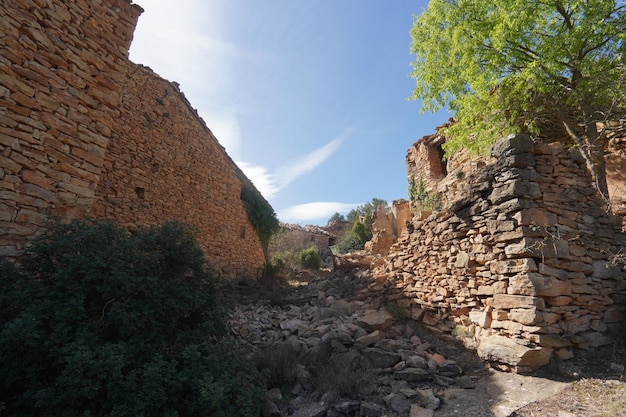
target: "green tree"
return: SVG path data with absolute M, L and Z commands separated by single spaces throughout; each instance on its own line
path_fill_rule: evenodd
M 331 216 L 327 222 L 327 226 L 336 221 L 346 221 L 346 220 L 345 216 L 337 212 Z
M 9 416 L 206 416 L 248 416 L 259 415 L 265 389 L 262 377 L 251 362 L 247 362 L 238 347 L 226 337 L 227 331 L 225 310 L 219 301 L 216 279 L 207 269 L 203 252 L 196 244 L 189 229 L 177 223 L 170 223 L 132 235 L 112 224 L 77 221 L 67 225 L 59 225 L 37 240 L 18 265 L 0 261 L 0 411 Z
M 372 238 L 372 232 L 368 226 L 358 221 L 353 224 L 351 231 L 358 239 L 361 244 L 361 249 L 364 247 L 366 242 Z
M 412 76 L 417 82 L 411 98 L 422 101 L 422 111 L 432 111 L 448 107 L 455 113 L 456 123 L 444 132 L 450 139 L 446 145 L 448 154 L 463 146 L 478 153 L 500 136 L 521 131 L 540 135 L 542 126 L 554 120 L 562 126 L 572 142 L 580 149 L 599 191 L 606 195 L 604 152 L 606 138 L 602 131 L 598 132 L 596 123 L 611 120 L 622 115 L 626 94 L 626 5 L 623 1 L 605 0 L 551 0 L 547 1 L 509 0 L 431 0 L 423 13 L 415 17 L 411 33 L 411 52 L 415 54 Z
M 376 198 L 372 198 L 371 201 L 359 206 L 348 213 L 347 217 L 350 227 L 354 226 L 354 223 L 363 219 L 366 226 L 371 227 L 373 220 L 374 214 L 379 206 L 387 206 L 387 201 L 382 199 Z

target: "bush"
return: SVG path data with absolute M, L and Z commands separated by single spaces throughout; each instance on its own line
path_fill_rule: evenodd
M 373 236 L 371 231 L 369 227 L 365 224 L 358 221 L 353 224 L 351 231 L 357 237 L 363 248 L 364 248 L 366 242 L 368 242 Z
M 364 244 L 358 236 L 350 230 L 348 230 L 342 239 L 335 245 L 332 248 L 334 254 L 341 254 L 350 253 L 364 249 Z
M 313 247 L 308 249 L 304 250 L 299 253 L 300 265 L 304 268 L 308 269 L 317 270 L 321 267 L 321 258 L 316 248 Z
M 132 235 L 110 223 L 75 221 L 68 225 L 56 226 L 36 241 L 17 266 L 5 262 L 0 265 L 0 399 L 0 407 L 6 415 L 33 416 L 241 416 L 258 415 L 264 392 L 263 380 L 252 364 L 242 360 L 242 352 L 226 338 L 225 313 L 216 298 L 216 280 L 207 270 L 203 254 L 188 228 L 174 222 Z

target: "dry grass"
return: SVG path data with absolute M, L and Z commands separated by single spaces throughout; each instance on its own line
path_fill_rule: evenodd
M 516 411 L 510 417 L 537 417 L 541 416 L 578 417 L 603 417 L 626 416 L 626 382 L 615 380 L 604 380 L 591 378 L 574 382 L 559 395 L 528 405 Z

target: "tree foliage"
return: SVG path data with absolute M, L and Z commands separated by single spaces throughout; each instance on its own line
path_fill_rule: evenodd
M 189 229 L 175 222 L 132 235 L 110 223 L 75 222 L 56 226 L 34 243 L 17 266 L 8 262 L 0 263 L 0 407 L 8 416 L 239 416 L 258 415 L 264 392 L 263 380 L 252 364 L 245 361 L 236 346 L 226 338 L 225 312 L 217 298 L 216 280 L 207 269 L 202 251 L 195 242 Z
M 300 251 L 298 255 L 300 261 L 300 265 L 304 268 L 314 270 L 320 269 L 322 261 L 320 256 L 316 247 L 312 247 L 307 249 Z
M 363 248 L 365 243 L 372 238 L 372 232 L 370 228 L 364 223 L 357 221 L 353 224 L 351 231 L 358 239 Z
M 336 221 L 342 222 L 346 221 L 346 219 L 344 215 L 339 213 L 340 212 L 335 212 L 329 219 L 327 222 L 327 226 L 333 223 L 334 222 L 338 222 Z
M 374 214 L 379 206 L 387 206 L 387 201 L 383 199 L 373 197 L 371 201 L 359 206 L 348 213 L 347 217 L 347 221 L 350 223 L 351 227 L 355 222 L 363 220 L 363 222 L 367 227 L 371 227 L 373 220 Z
M 621 116 L 626 95 L 626 12 L 624 1 L 604 0 L 561 0 L 539 1 L 509 0 L 495 1 L 481 0 L 431 0 L 423 13 L 413 19 L 411 52 L 415 54 L 412 76 L 417 81 L 412 98 L 423 101 L 423 110 L 430 111 L 448 107 L 455 113 L 456 123 L 444 133 L 450 138 L 445 147 L 448 153 L 462 147 L 478 152 L 487 149 L 488 145 L 503 135 L 521 131 L 539 134 L 546 119 L 559 122 L 581 151 L 602 192 L 606 191 L 603 154 L 606 137 L 596 129 L 596 123 Z
M 343 237 L 333 248 L 334 253 L 342 254 L 364 249 L 365 243 L 372 238 L 372 227 L 374 215 L 379 206 L 387 206 L 387 201 L 379 198 L 374 198 L 369 202 L 357 207 L 349 212 L 346 218 L 346 224 Z M 331 219 L 336 218 L 337 213 Z

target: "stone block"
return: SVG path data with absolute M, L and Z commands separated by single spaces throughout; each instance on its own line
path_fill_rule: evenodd
M 531 278 L 535 284 L 538 296 L 547 297 L 570 296 L 573 291 L 573 287 L 570 282 L 561 280 L 551 276 L 546 277 L 539 274 L 534 274 Z
M 551 306 L 565 306 L 570 304 L 573 300 L 573 298 L 569 296 L 557 296 L 555 297 L 545 297 L 546 303 Z
M 541 310 L 545 308 L 545 304 L 543 299 L 536 297 L 520 295 L 500 294 L 496 294 L 489 302 L 490 306 L 496 309 L 504 309 L 508 310 L 518 308 L 536 308 Z
M 513 309 L 509 311 L 508 316 L 509 320 L 517 322 L 524 325 L 532 325 L 536 324 L 541 321 L 542 317 L 540 312 L 535 309 Z
M 500 204 L 505 201 L 519 197 L 530 198 L 532 199 L 541 197 L 542 194 L 538 184 L 531 182 L 514 182 L 505 184 L 495 187 L 488 198 L 492 204 Z
M 499 140 L 493 144 L 490 150 L 490 154 L 492 157 L 499 158 L 508 155 L 520 154 L 533 152 L 534 148 L 534 144 L 530 136 L 523 134 L 512 134 Z
M 471 321 L 477 325 L 482 328 L 489 328 L 491 324 L 492 319 L 491 308 L 487 308 L 486 310 L 482 311 L 470 311 L 469 314 L 470 321 Z
M 532 272 L 537 271 L 537 266 L 535 262 L 532 258 L 525 258 L 523 259 L 516 259 L 492 262 L 489 267 L 491 272 L 495 274 L 515 274 L 523 272 Z
M 544 263 L 540 263 L 538 271 L 542 274 L 544 275 L 551 276 L 557 278 L 561 280 L 567 280 L 569 275 L 568 272 L 561 269 L 555 268 L 549 266 Z
M 545 365 L 549 362 L 553 350 L 551 347 L 533 346 L 529 346 L 520 344 L 514 339 L 494 334 L 490 335 L 485 335 L 480 337 L 477 352 L 478 355 L 485 360 L 503 363 L 513 366 L 520 367 L 538 368 Z
M 517 222 L 518 226 L 529 226 L 534 225 L 540 227 L 551 226 L 557 224 L 557 218 L 556 214 L 549 212 L 545 209 L 535 208 L 529 208 L 520 211 L 516 213 L 513 217 Z
M 509 284 L 507 289 L 507 293 L 510 294 L 523 295 L 534 296 L 538 295 L 538 291 L 537 287 L 542 285 L 543 278 L 540 274 L 532 273 L 521 273 L 516 275 L 509 278 Z
M 393 324 L 394 320 L 392 315 L 384 309 L 378 310 L 367 310 L 363 316 L 358 319 L 357 324 L 362 327 L 368 331 L 372 332 L 376 330 L 385 330 Z

